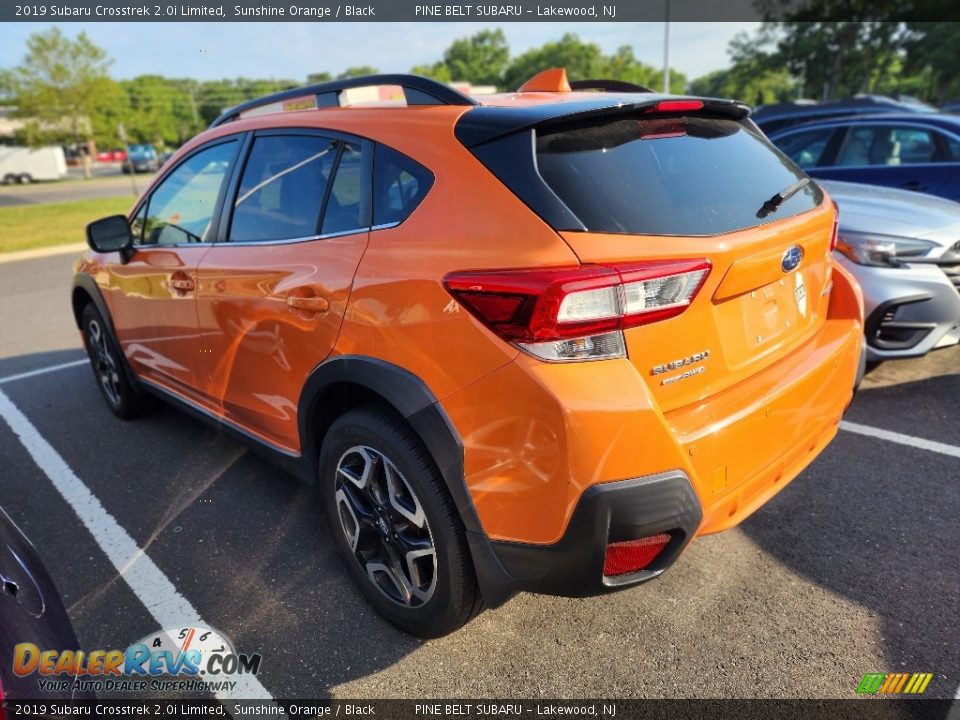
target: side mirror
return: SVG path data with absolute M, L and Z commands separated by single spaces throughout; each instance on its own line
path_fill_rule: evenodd
M 131 249 L 133 244 L 133 236 L 127 218 L 122 215 L 114 215 L 97 220 L 87 225 L 86 230 L 88 244 L 95 252 L 106 253 L 119 251 L 126 261 L 126 252 Z

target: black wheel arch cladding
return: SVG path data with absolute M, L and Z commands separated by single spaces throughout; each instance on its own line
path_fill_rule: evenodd
M 328 388 L 345 383 L 362 387 L 380 397 L 405 419 L 431 455 L 460 516 L 485 604 L 489 607 L 500 605 L 517 591 L 496 556 L 483 528 L 464 479 L 464 448 L 458 432 L 431 391 L 423 381 L 405 369 L 380 359 L 356 355 L 343 355 L 322 362 L 310 375 L 301 394 L 298 416 L 299 431 L 303 455 L 315 466 L 319 460 L 318 416 L 319 404 Z

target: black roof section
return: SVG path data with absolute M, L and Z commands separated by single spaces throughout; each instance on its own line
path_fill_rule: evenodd
M 648 87 L 633 83 L 617 80 L 597 80 L 590 79 L 586 80 L 572 81 L 569 83 L 572 91 L 583 91 L 596 90 L 608 92 L 633 93 L 639 92 L 644 93 L 650 93 L 654 92 Z
M 436 80 L 412 74 L 379 74 L 331 81 L 295 88 L 265 96 L 239 104 L 224 111 L 210 126 L 212 128 L 234 120 L 243 112 L 274 103 L 314 95 L 317 108 L 340 106 L 340 95 L 344 90 L 361 87 L 386 86 L 399 86 L 403 89 L 407 105 L 449 105 L 474 106 L 478 104 L 476 100 Z
M 536 126 L 541 128 L 556 123 L 562 123 L 645 110 L 663 102 L 698 100 L 703 102 L 703 112 L 738 119 L 746 118 L 750 113 L 749 107 L 736 101 L 728 100 L 643 93 L 617 94 L 597 93 L 595 97 L 559 102 L 549 102 L 532 105 L 513 106 L 479 105 L 461 115 L 455 126 L 455 135 L 465 147 L 473 147 L 505 135 Z

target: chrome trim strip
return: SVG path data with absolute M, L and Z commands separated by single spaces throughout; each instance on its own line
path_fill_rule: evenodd
M 391 222 L 364 228 L 359 228 L 320 235 L 284 239 L 270 240 L 236 241 L 227 240 L 220 242 L 205 242 L 185 243 L 166 245 L 133 245 L 136 251 L 154 249 L 185 248 L 210 247 L 215 245 L 224 246 L 228 245 L 237 246 L 263 246 L 291 244 L 336 238 L 350 235 L 393 228 L 398 226 L 400 222 Z

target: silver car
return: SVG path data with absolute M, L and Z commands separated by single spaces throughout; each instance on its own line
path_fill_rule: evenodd
M 872 362 L 923 355 L 933 349 L 951 346 L 960 342 L 960 204 L 929 195 L 883 187 L 834 181 L 818 181 L 839 205 L 840 212 L 837 256 L 842 265 L 856 277 L 864 292 L 867 360 Z

